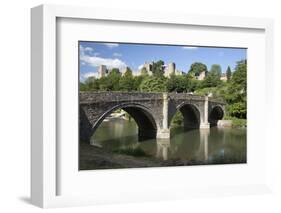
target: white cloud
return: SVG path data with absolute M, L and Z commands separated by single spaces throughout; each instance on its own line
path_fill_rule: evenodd
M 91 56 L 83 54 L 81 54 L 80 59 L 81 61 L 86 63 L 86 64 L 90 66 L 97 67 L 101 65 L 105 65 L 106 67 L 111 69 L 112 68 L 116 68 L 123 69 L 127 67 L 126 63 L 119 59 L 113 58 L 104 58 L 95 56 Z
M 90 47 L 83 47 L 81 44 L 80 46 L 80 54 L 90 54 L 96 56 L 101 54 L 97 52 L 94 52 L 94 48 Z
M 113 56 L 116 57 L 122 57 L 122 54 L 120 53 L 113 53 Z
M 85 63 L 85 64 L 93 67 L 97 67 L 101 65 L 105 65 L 108 68 L 116 68 L 123 69 L 127 67 L 126 63 L 119 59 L 115 58 L 106 58 L 98 57 L 98 56 L 94 54 L 93 56 L 88 54 L 86 53 L 88 53 L 83 46 L 80 46 L 80 59 L 82 64 Z
M 87 79 L 89 77 L 96 77 L 97 79 L 98 75 L 98 72 L 87 72 L 81 75 L 81 77 L 85 79 Z
M 109 48 L 114 48 L 119 46 L 119 44 L 115 43 L 102 43 Z
M 90 53 L 91 53 L 95 50 L 91 47 L 85 47 L 81 45 L 80 46 L 80 52 L 82 52 L 87 53 L 85 52 Z
M 92 52 L 93 50 L 93 48 L 91 47 L 85 47 L 84 50 L 86 52 Z
M 138 68 L 140 70 L 144 67 L 143 63 L 142 65 L 139 65 Z
M 198 47 L 190 46 L 185 46 L 181 48 L 186 49 L 190 49 L 195 50 L 193 49 L 198 49 Z
M 87 72 L 80 75 L 80 81 L 84 82 L 88 77 L 93 77 L 98 78 L 98 73 L 94 71 L 92 72 Z

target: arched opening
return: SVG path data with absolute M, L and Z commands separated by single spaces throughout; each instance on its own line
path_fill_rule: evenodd
M 209 114 L 209 116 L 208 120 L 210 124 L 211 127 L 217 126 L 218 119 L 219 120 L 221 120 L 224 116 L 224 112 L 221 106 L 215 106 L 215 108 L 214 106 Z
M 171 120 L 170 127 L 179 126 L 183 126 L 185 130 L 196 129 L 200 127 L 200 113 L 198 109 L 195 105 L 191 104 L 183 104 L 178 107 L 177 106 L 177 111 Z
M 152 152 L 156 149 L 156 144 L 151 142 L 155 141 L 157 130 L 157 124 L 150 110 L 144 106 L 137 104 L 131 104 L 122 104 L 107 108 L 97 114 L 90 105 L 80 107 L 80 133 L 79 156 L 79 168 L 83 170 L 92 169 L 122 168 L 133 167 L 141 167 L 146 163 L 141 159 L 150 157 Z M 81 130 L 82 127 L 86 130 Z
M 92 135 L 96 134 L 95 133 L 104 121 L 108 122 L 115 121 L 119 122 L 118 126 L 115 125 L 111 126 L 107 126 L 106 130 L 107 134 L 116 134 L 116 131 L 121 137 L 134 136 L 138 135 L 138 141 L 142 141 L 156 138 L 157 130 L 157 126 L 155 120 L 153 116 L 147 108 L 141 105 L 137 104 L 125 104 L 119 105 L 114 107 L 107 111 L 101 116 L 97 120 L 93 126 L 92 131 Z M 115 129 L 115 133 L 111 132 Z M 126 132 L 123 136 L 122 132 Z

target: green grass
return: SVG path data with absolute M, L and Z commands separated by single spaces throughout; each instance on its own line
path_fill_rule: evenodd
M 234 117 L 229 116 L 225 116 L 224 119 L 225 120 L 232 120 L 232 127 L 235 128 L 242 128 L 247 127 L 247 119 L 242 119 Z
M 128 148 L 124 148 L 112 151 L 115 152 L 113 153 L 128 155 L 136 157 L 146 157 L 149 155 L 147 154 L 139 147 L 135 148 L 129 147 Z

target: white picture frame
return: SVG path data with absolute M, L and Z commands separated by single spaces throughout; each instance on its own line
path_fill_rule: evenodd
M 57 78 L 57 20 L 60 18 L 68 19 L 93 20 L 144 23 L 152 23 L 156 25 L 175 26 L 197 26 L 209 28 L 220 28 L 242 30 L 252 29 L 263 32 L 264 50 L 264 68 L 261 72 L 266 78 L 257 80 L 265 82 L 264 95 L 262 96 L 264 103 L 261 108 L 273 103 L 272 97 L 269 92 L 273 87 L 269 76 L 273 76 L 273 21 L 269 19 L 206 16 L 198 15 L 155 13 L 143 11 L 127 11 L 107 9 L 105 14 L 104 9 L 67 6 L 42 5 L 31 9 L 31 30 L 32 82 L 31 95 L 32 99 L 31 108 L 32 115 L 31 122 L 31 193 L 31 199 L 32 203 L 43 208 L 52 207 L 87 205 L 103 203 L 130 202 L 136 202 L 146 200 L 155 200 L 176 199 L 192 197 L 216 195 L 220 196 L 224 195 L 261 193 L 270 192 L 270 186 L 271 175 L 269 161 L 266 161 L 260 172 L 265 173 L 265 177 L 252 184 L 248 182 L 243 183 L 225 184 L 207 187 L 201 187 L 199 182 L 194 184 L 194 188 L 179 188 L 171 184 L 166 189 L 160 190 L 156 187 L 147 195 L 141 193 L 134 196 L 128 191 L 124 191 L 122 197 L 118 194 L 122 192 L 104 193 L 104 195 L 99 197 L 86 194 L 72 195 L 58 195 L 58 184 L 61 184 L 59 176 L 62 168 L 58 164 L 59 154 L 57 141 L 58 137 L 57 126 L 58 89 L 60 82 Z M 263 136 L 262 147 L 266 147 L 270 151 L 270 144 L 266 130 Z M 132 170 L 122 172 L 132 175 L 138 171 Z M 170 169 L 169 171 L 180 174 L 178 170 Z M 268 118 L 264 117 L 262 121 L 266 123 Z M 264 151 L 264 156 L 268 157 L 269 153 Z M 255 83 L 251 83 L 253 89 Z M 253 97 L 252 102 L 256 101 Z M 149 171 L 153 173 L 154 169 Z

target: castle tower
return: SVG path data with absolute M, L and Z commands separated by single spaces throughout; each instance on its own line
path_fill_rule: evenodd
M 98 74 L 99 78 L 106 76 L 107 72 L 106 66 L 104 65 L 100 65 L 98 68 Z
M 144 67 L 146 68 L 148 75 L 152 75 L 152 64 L 147 62 L 145 62 L 143 66 Z
M 164 74 L 166 77 L 170 77 L 170 76 L 175 74 L 176 70 L 176 66 L 175 63 L 171 62 L 173 63 L 169 63 L 166 69 Z

